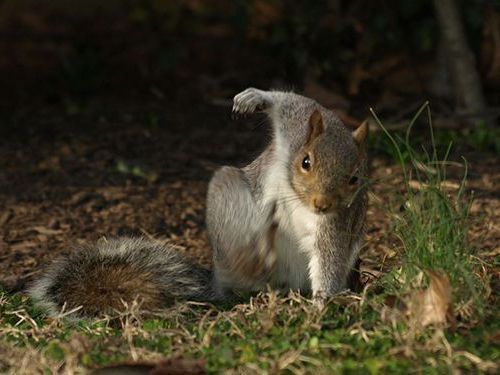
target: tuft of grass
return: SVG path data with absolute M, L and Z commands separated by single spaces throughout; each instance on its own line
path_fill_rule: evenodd
M 448 158 L 452 145 L 451 140 L 441 154 L 436 146 L 429 103 L 427 101 L 418 111 L 409 124 L 404 138 L 395 136 L 388 132 L 373 110 L 370 111 L 392 146 L 392 151 L 402 171 L 404 188 L 397 195 L 399 212 L 393 213 L 395 233 L 400 242 L 401 267 L 394 270 L 388 275 L 397 288 L 402 284 L 404 288 L 410 288 L 425 270 L 443 271 L 449 278 L 457 299 L 462 302 L 472 301 L 479 311 L 484 302 L 483 298 L 485 289 L 484 281 L 478 275 L 478 262 L 476 256 L 476 249 L 469 244 L 467 238 L 470 222 L 469 213 L 473 196 L 466 193 L 467 163 L 463 158 L 463 175 L 459 184 L 452 184 L 448 179 L 447 170 L 450 165 Z M 413 146 L 411 133 L 414 123 L 425 113 L 429 126 L 430 150 L 423 147 L 417 149 Z

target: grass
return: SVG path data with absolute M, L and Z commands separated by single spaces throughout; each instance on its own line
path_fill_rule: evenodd
M 466 186 L 468 167 L 467 162 L 464 158 L 461 167 L 463 171 L 462 177 L 458 183 L 451 185 L 447 175 L 447 169 L 451 164 L 447 159 L 452 146 L 450 141 L 440 156 L 436 146 L 429 104 L 425 103 L 419 110 L 411 121 L 403 138 L 390 134 L 373 112 L 373 116 L 392 145 L 393 151 L 402 170 L 404 186 L 404 193 L 396 196 L 397 204 L 392 206 L 400 207 L 399 212 L 393 212 L 395 232 L 401 244 L 399 249 L 402 266 L 389 275 L 398 279 L 395 286 L 399 288 L 401 283 L 411 287 L 416 278 L 427 269 L 441 272 L 449 278 L 454 289 L 460 291 L 459 300 L 473 303 L 480 311 L 484 302 L 485 286 L 486 280 L 477 273 L 479 269 L 479 261 L 476 256 L 476 249 L 467 242 L 470 218 L 469 213 L 473 197 L 466 195 Z M 414 148 L 411 141 L 411 131 L 415 123 L 425 112 L 428 121 L 430 138 L 430 150 Z
M 155 361 L 163 357 L 178 356 L 189 358 L 205 358 L 208 372 L 217 373 L 224 369 L 232 369 L 236 374 L 242 371 L 275 373 L 287 369 L 291 374 L 315 371 L 341 373 L 364 373 L 368 374 L 421 372 L 440 373 L 459 368 L 468 371 L 486 370 L 495 366 L 482 358 L 498 358 L 498 350 L 484 340 L 486 332 L 498 330 L 498 322 L 490 318 L 485 325 L 475 328 L 478 332 L 446 333 L 439 329 L 429 329 L 410 339 L 408 328 L 401 324 L 393 326 L 381 320 L 379 310 L 383 305 L 367 296 L 341 295 L 325 312 L 319 313 L 308 300 L 293 294 L 281 298 L 270 292 L 253 298 L 249 304 L 238 305 L 228 310 L 222 310 L 206 305 L 181 304 L 160 314 L 141 317 L 133 307 L 119 316 L 116 321 L 80 322 L 73 327 L 61 320 L 50 321 L 42 318 L 30 305 L 26 298 L 4 298 L 2 304 L 2 329 L 4 337 L 3 351 L 10 354 L 0 361 L 3 372 L 10 367 L 28 373 L 46 370 L 54 373 L 80 371 L 84 368 L 92 368 L 132 359 Z M 18 367 L 25 362 L 24 370 Z
M 283 297 L 270 292 L 253 297 L 246 303 L 233 306 L 216 306 L 194 303 L 179 303 L 173 307 L 159 312 L 141 313 L 139 305 L 130 306 L 112 318 L 71 323 L 63 319 L 49 319 L 33 306 L 27 297 L 0 292 L 0 372 L 23 373 L 80 373 L 86 370 L 129 361 L 156 362 L 164 358 L 179 357 L 205 360 L 208 373 L 299 373 L 394 374 L 421 373 L 439 374 L 459 371 L 470 373 L 498 371 L 500 356 L 498 345 L 499 321 L 495 306 L 496 296 L 488 296 L 488 277 L 475 249 L 467 242 L 470 200 L 466 193 L 466 164 L 461 182 L 451 190 L 446 186 L 449 146 L 440 156 L 434 144 L 431 127 L 431 151 L 412 148 L 410 131 L 417 118 L 426 112 L 430 121 L 429 107 L 425 104 L 411 122 L 407 134 L 398 138 L 384 130 L 404 176 L 401 194 L 396 194 L 392 211 L 394 233 L 398 241 L 393 247 L 398 255 L 391 271 L 376 281 L 369 283 L 361 294 L 342 294 L 334 298 L 324 311 L 318 311 L 308 299 L 293 293 Z M 458 323 L 454 330 L 442 324 L 418 328 L 409 323 L 406 313 L 388 304 L 388 296 L 395 296 L 402 301 L 409 295 L 426 287 L 426 274 L 430 271 L 437 271 L 449 277 Z

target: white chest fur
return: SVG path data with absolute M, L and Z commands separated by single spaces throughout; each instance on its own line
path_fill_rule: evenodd
M 269 171 L 264 195 L 267 202 L 272 201 L 276 203 L 276 209 L 274 219 L 277 225 L 277 229 L 274 241 L 274 247 L 277 255 L 276 270 L 271 281 L 272 287 L 286 290 L 290 289 L 299 290 L 306 293 L 311 290 L 311 283 L 309 275 L 309 269 L 311 261 L 311 256 L 314 250 L 318 225 L 318 215 L 309 210 L 299 199 L 288 181 L 289 177 L 284 163 L 277 162 Z

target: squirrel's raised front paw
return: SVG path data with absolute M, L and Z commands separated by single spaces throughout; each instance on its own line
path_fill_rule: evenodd
M 271 102 L 266 92 L 258 89 L 252 88 L 248 88 L 235 96 L 233 100 L 233 113 L 242 114 L 248 114 L 267 109 L 271 104 Z

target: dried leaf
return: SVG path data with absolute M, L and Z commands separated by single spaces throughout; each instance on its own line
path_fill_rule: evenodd
M 430 280 L 429 286 L 426 290 L 413 293 L 410 297 L 409 308 L 410 319 L 424 327 L 433 324 L 444 324 L 449 323 L 454 325 L 454 315 L 452 305 L 452 295 L 450 283 L 448 277 L 429 270 L 427 273 Z

